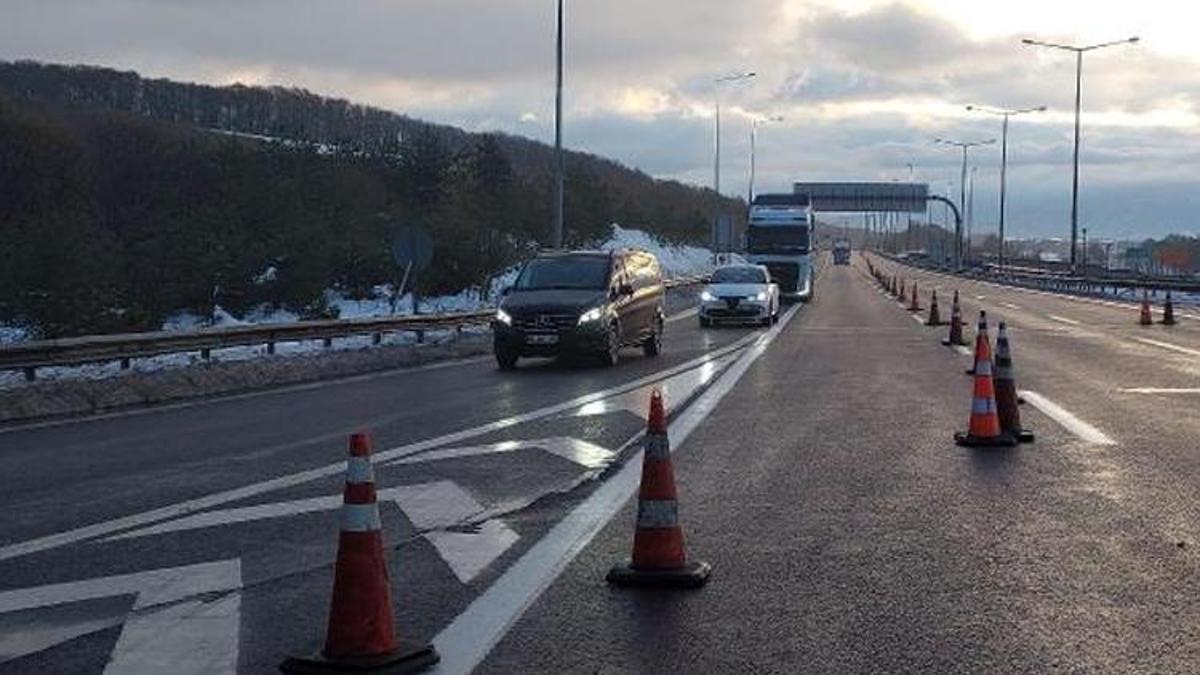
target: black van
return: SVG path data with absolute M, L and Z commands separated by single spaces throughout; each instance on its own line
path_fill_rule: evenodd
M 523 266 L 513 286 L 504 291 L 504 298 L 492 322 L 495 355 L 500 369 L 513 369 L 520 357 L 577 354 L 596 354 L 607 365 L 616 365 L 623 346 L 641 346 L 648 357 L 660 354 L 665 320 L 665 288 L 659 263 L 653 255 L 642 250 L 624 249 L 612 251 L 543 252 Z

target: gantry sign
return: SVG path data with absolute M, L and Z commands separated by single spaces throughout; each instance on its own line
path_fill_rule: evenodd
M 923 183 L 873 182 L 819 182 L 813 183 L 795 182 L 792 194 L 801 202 L 811 205 L 814 211 L 823 212 L 873 213 L 892 212 L 925 213 L 929 194 L 928 185 Z

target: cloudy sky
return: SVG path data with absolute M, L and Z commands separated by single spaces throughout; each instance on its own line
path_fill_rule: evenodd
M 1119 3 L 1067 0 L 904 0 L 567 0 L 566 143 L 571 147 L 609 156 L 658 176 L 711 185 L 714 99 L 724 105 L 722 191 L 744 195 L 747 188 L 749 119 L 775 114 L 785 120 L 759 127 L 758 191 L 788 190 L 792 180 L 883 180 L 916 178 L 958 195 L 959 151 L 932 143 L 935 137 L 977 140 L 999 137 L 1000 118 L 965 111 L 966 104 L 1011 107 L 1049 106 L 1049 111 L 1015 119 L 1010 132 L 1009 228 L 1016 235 L 1064 234 L 1069 215 L 1074 65 L 1072 54 L 1021 45 L 1022 36 L 1079 44 L 1140 36 L 1141 43 L 1091 52 L 1085 59 L 1081 222 L 1098 238 L 1200 232 L 1200 41 L 1193 36 L 1200 10 L 1177 0 Z M 3 0 L 0 58 L 108 65 L 152 76 L 204 82 L 293 85 L 475 130 L 501 130 L 550 141 L 552 134 L 554 0 Z M 999 145 L 975 150 L 977 231 L 994 228 L 999 170 Z M 751 81 L 715 88 L 714 77 L 751 69 L 759 75 Z

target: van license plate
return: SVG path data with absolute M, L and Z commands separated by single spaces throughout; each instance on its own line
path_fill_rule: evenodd
M 527 335 L 526 339 L 528 344 L 543 345 L 556 344 L 560 336 L 552 334 L 537 334 L 535 335 Z

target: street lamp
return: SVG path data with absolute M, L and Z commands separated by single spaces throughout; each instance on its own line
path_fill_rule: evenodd
M 720 123 L 720 88 L 722 84 L 746 80 L 756 77 L 756 72 L 745 72 L 732 74 L 714 79 L 715 117 L 714 172 L 714 188 L 715 198 L 714 219 L 712 231 L 712 249 L 715 256 L 718 242 L 718 229 L 720 221 L 721 205 L 720 182 L 720 154 L 721 146 Z
M 564 164 L 562 148 L 562 106 L 563 74 L 563 0 L 558 0 L 556 20 L 557 27 L 556 44 L 556 86 L 555 109 L 555 189 L 554 222 L 552 236 L 552 248 L 559 249 L 563 247 L 564 231 Z
M 995 143 L 995 139 L 989 139 L 981 141 L 970 141 L 966 142 L 937 138 L 933 141 L 939 144 L 948 145 L 960 148 L 962 152 L 962 161 L 960 183 L 960 196 L 959 207 L 965 209 L 968 153 L 969 149 L 973 147 L 988 145 Z M 962 245 L 962 231 L 961 224 L 956 221 L 955 234 L 955 250 L 954 260 L 955 270 L 961 269 Z
M 1081 105 L 1082 59 L 1085 52 L 1123 44 L 1133 44 L 1139 41 L 1139 37 L 1131 37 L 1127 39 L 1083 46 L 1065 45 L 1026 38 L 1021 41 L 1026 45 L 1043 47 L 1073 52 L 1076 57 L 1076 82 L 1073 169 L 1071 224 L 1070 263 L 1073 271 L 1075 267 L 1078 224 L 1078 194 L 1080 142 Z
M 1002 159 L 1000 175 L 1000 189 L 997 264 L 1002 269 L 1005 263 L 1005 251 L 1004 247 L 1005 237 L 1006 209 L 1006 178 L 1008 135 L 1009 121 L 1011 117 L 1034 112 L 1043 112 L 1047 110 L 1046 106 L 1022 109 L 1002 109 L 979 106 L 969 105 L 965 107 L 969 111 L 976 111 L 1001 116 L 1003 120 L 1002 127 Z
M 750 141 L 750 162 L 748 192 L 748 204 L 753 203 L 755 182 L 756 164 L 756 143 L 757 127 L 762 124 L 777 122 L 781 122 L 785 119 L 781 116 L 768 116 L 760 118 L 756 117 L 751 120 Z

